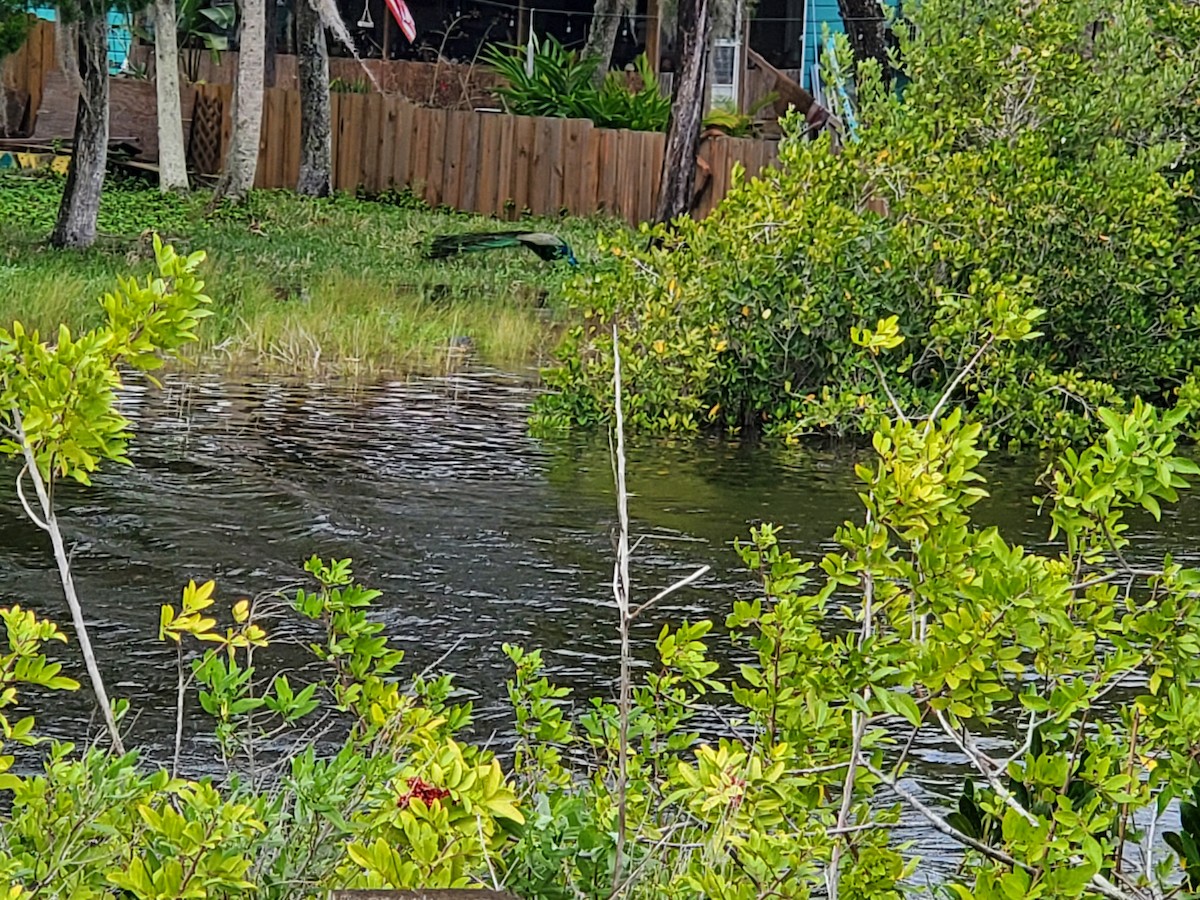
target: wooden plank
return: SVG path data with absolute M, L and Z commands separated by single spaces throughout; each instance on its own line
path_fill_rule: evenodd
M 362 140 L 359 163 L 359 183 L 369 191 L 375 194 L 381 190 L 384 181 L 380 171 L 380 139 L 382 122 L 384 114 L 383 105 L 383 95 L 375 93 L 364 95 L 362 129 L 361 136 Z
M 508 115 L 496 116 L 498 123 L 498 154 L 495 167 L 496 187 L 496 197 L 493 212 L 503 218 L 512 218 L 509 201 L 514 199 L 515 169 L 515 130 L 516 118 Z
M 622 215 L 620 207 L 621 200 L 620 196 L 621 178 L 620 168 L 622 161 L 621 131 L 613 129 L 608 131 L 606 138 L 604 172 L 606 188 L 605 192 L 606 206 L 610 215 L 618 218 Z
M 416 147 L 415 132 L 414 106 L 406 100 L 397 101 L 395 125 L 393 136 L 395 146 L 392 170 L 392 183 L 398 189 L 410 186 L 414 148 Z
M 532 209 L 532 192 L 531 175 L 533 171 L 536 128 L 536 119 L 522 116 L 515 119 L 514 126 L 514 142 L 513 165 L 514 178 L 511 198 L 515 204 L 514 214 L 518 216 L 526 209 Z
M 719 137 L 714 140 L 714 169 L 715 183 L 709 212 L 728 194 L 730 180 L 730 168 L 732 163 L 728 138 Z
M 551 139 L 550 134 L 551 122 L 545 118 L 534 118 L 533 122 L 529 169 L 528 198 L 527 205 L 534 215 L 548 215 L 548 200 L 550 175 L 549 156 Z
M 359 182 L 359 159 L 361 152 L 362 134 L 361 95 L 345 92 L 342 96 L 341 113 L 339 120 L 339 127 L 341 131 L 342 145 L 338 168 L 338 178 L 341 190 L 353 194 Z
M 599 155 L 602 132 L 596 129 L 588 120 L 583 130 L 582 148 L 580 152 L 581 160 L 581 177 L 579 188 L 580 215 L 592 214 L 600 209 L 599 187 L 600 177 Z
M 701 207 L 697 212 L 702 216 L 706 216 L 715 206 L 723 196 L 722 175 L 723 156 L 722 151 L 723 147 L 720 138 L 714 138 L 709 141 L 709 149 L 708 160 L 711 170 L 711 186 Z
M 641 211 L 643 203 L 642 192 L 643 177 L 648 169 L 648 157 L 652 154 L 649 138 L 653 138 L 652 134 L 645 132 L 631 132 L 632 142 L 635 148 L 636 162 L 630 173 L 629 180 L 631 194 L 629 202 L 630 223 L 636 227 L 642 220 Z
M 442 192 L 442 202 L 456 209 L 463 209 L 462 201 L 463 161 L 463 124 L 462 113 L 447 111 L 445 116 L 446 124 Z
M 493 213 L 503 219 L 510 218 L 509 202 L 512 198 L 514 179 L 514 141 L 515 117 L 505 114 L 495 114 L 497 122 L 497 156 L 495 164 L 496 195 Z
M 642 145 L 640 133 L 622 129 L 620 133 L 620 144 L 619 181 L 620 179 L 619 201 L 620 213 L 623 219 L 631 225 L 636 225 L 637 205 L 637 191 Z
M 385 191 L 393 187 L 394 170 L 397 145 L 397 128 L 398 102 L 394 96 L 381 95 L 379 146 L 378 167 L 380 190 Z
M 597 150 L 596 162 L 597 170 L 597 209 L 611 215 L 616 215 L 615 187 L 616 183 L 615 132 L 610 129 L 597 129 L 594 133 Z
M 647 133 L 647 148 L 643 158 L 639 217 L 641 221 L 653 221 L 657 210 L 658 188 L 660 182 L 665 148 L 665 135 L 657 133 Z
M 582 171 L 580 149 L 582 129 L 580 119 L 569 119 L 564 122 L 559 156 L 563 165 L 562 187 L 558 207 L 563 210 L 572 215 L 579 205 L 579 188 L 582 177 Z
M 565 157 L 566 134 L 569 123 L 567 119 L 551 119 L 548 133 L 547 160 L 546 176 L 548 181 L 546 199 L 547 206 L 546 214 L 557 217 L 561 215 L 565 190 L 564 180 L 567 167 Z
M 447 114 L 445 110 L 425 109 L 429 119 L 428 156 L 426 178 L 426 200 L 432 205 L 437 206 L 443 202 L 446 167 L 446 146 Z
M 341 155 L 341 139 L 339 125 L 339 117 L 341 105 L 341 99 L 344 95 L 339 92 L 332 92 L 330 98 L 331 148 L 331 189 L 337 190 L 338 184 L 338 162 Z
M 413 191 L 423 199 L 429 200 L 428 181 L 431 154 L 430 139 L 434 110 L 417 107 L 413 109 L 414 127 L 411 149 L 410 185 Z
M 462 120 L 462 154 L 459 208 L 465 211 L 476 212 L 483 212 L 479 199 L 479 187 L 481 156 L 481 114 L 470 112 L 460 112 L 456 114 Z
M 274 189 L 286 186 L 283 157 L 285 142 L 282 138 L 284 132 L 284 92 L 278 89 L 271 89 L 265 92 L 266 101 L 260 137 L 260 143 L 266 151 L 267 162 L 266 185 Z
M 285 185 L 294 188 L 298 182 L 300 166 L 301 128 L 301 118 L 300 95 L 298 90 L 290 90 L 286 92 L 285 119 Z
M 350 113 L 347 125 L 347 135 L 351 152 L 345 172 L 348 192 L 355 193 L 362 183 L 362 159 L 364 139 L 367 129 L 367 105 L 370 95 L 360 94 L 349 94 L 349 102 L 346 107 Z
M 499 181 L 497 167 L 500 153 L 499 142 L 500 133 L 498 117 L 494 114 L 481 113 L 475 114 L 478 137 L 477 142 L 477 155 L 475 160 L 476 188 L 474 209 L 484 214 L 496 213 L 498 187 Z

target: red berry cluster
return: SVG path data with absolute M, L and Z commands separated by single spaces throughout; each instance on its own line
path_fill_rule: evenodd
M 430 806 L 433 801 L 444 799 L 450 795 L 450 791 L 426 782 L 418 776 L 412 776 L 407 779 L 409 790 L 398 797 L 397 802 L 398 807 L 402 809 L 407 807 L 413 798 L 421 800 L 426 806 Z

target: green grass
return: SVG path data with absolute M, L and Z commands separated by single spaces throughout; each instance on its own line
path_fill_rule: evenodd
M 429 208 L 400 193 L 369 201 L 345 196 L 316 201 L 284 191 L 256 192 L 245 206 L 209 209 L 207 191 L 184 197 L 160 195 L 153 186 L 123 177 L 106 182 L 95 248 L 81 254 L 46 247 L 64 182 L 57 176 L 4 173 L 0 175 L 0 324 L 16 320 L 50 334 L 63 322 L 78 331 L 99 322 L 98 298 L 121 275 L 145 276 L 152 271 L 151 233 L 157 232 L 181 251 L 206 250 L 205 288 L 214 301 L 195 356 L 205 362 L 300 372 L 436 371 L 464 360 L 463 344 L 470 346 L 482 361 L 507 368 L 544 363 L 562 325 L 557 312 L 563 283 L 574 273 L 566 264 L 546 264 L 521 247 L 441 261 L 423 259 L 424 244 L 434 233 L 518 227 L 513 223 Z M 527 220 L 522 226 L 554 231 L 569 241 L 582 261 L 594 252 L 597 231 L 622 227 L 609 220 Z

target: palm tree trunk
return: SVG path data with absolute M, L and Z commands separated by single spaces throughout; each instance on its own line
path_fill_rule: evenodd
M 82 88 L 78 101 L 72 154 L 65 187 L 55 226 L 50 239 L 52 245 L 58 247 L 87 248 L 95 241 L 100 200 L 106 170 L 109 129 L 108 34 L 105 5 L 90 2 L 83 4 L 79 27 L 78 64 Z
M 678 41 L 680 65 L 675 75 L 672 103 L 655 221 L 665 223 L 690 211 L 696 172 L 701 123 L 706 105 L 705 89 L 712 24 L 709 0 L 678 0 Z
M 253 187 L 256 173 L 261 132 L 264 96 L 265 22 L 265 0 L 240 0 L 239 49 L 236 78 L 233 95 L 232 136 L 223 171 L 214 192 L 214 201 L 225 199 L 242 201 Z
M 183 132 L 179 77 L 179 57 L 177 37 L 175 0 L 155 0 L 153 7 L 154 18 L 155 74 L 158 129 L 160 191 L 188 191 L 186 151 Z
M 297 192 L 304 195 L 319 197 L 329 196 L 332 185 L 331 108 L 328 53 L 324 28 L 319 14 L 312 4 L 312 0 L 296 0 L 296 20 L 301 117 L 301 155 Z

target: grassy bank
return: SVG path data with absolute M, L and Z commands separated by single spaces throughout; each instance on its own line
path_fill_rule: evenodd
M 181 250 L 205 249 L 209 256 L 204 271 L 215 314 L 204 323 L 199 354 L 207 361 L 297 371 L 438 370 L 463 357 L 462 346 L 469 345 L 481 360 L 501 367 L 544 362 L 557 334 L 557 298 L 570 267 L 546 264 L 521 248 L 441 262 L 423 259 L 423 245 L 432 233 L 518 227 L 482 217 L 433 210 L 403 194 L 368 201 L 345 196 L 315 201 L 282 191 L 256 193 L 245 207 L 210 210 L 207 191 L 184 197 L 163 196 L 143 181 L 116 178 L 105 187 L 97 246 L 85 253 L 55 251 L 45 245 L 62 191 L 61 177 L 7 173 L 0 175 L 0 323 L 16 319 L 44 331 L 64 322 L 75 328 L 88 328 L 99 319 L 96 298 L 120 275 L 149 273 L 152 259 L 150 232 L 157 232 Z M 592 251 L 599 220 L 532 221 L 524 226 L 555 231 L 569 240 L 582 260 Z

